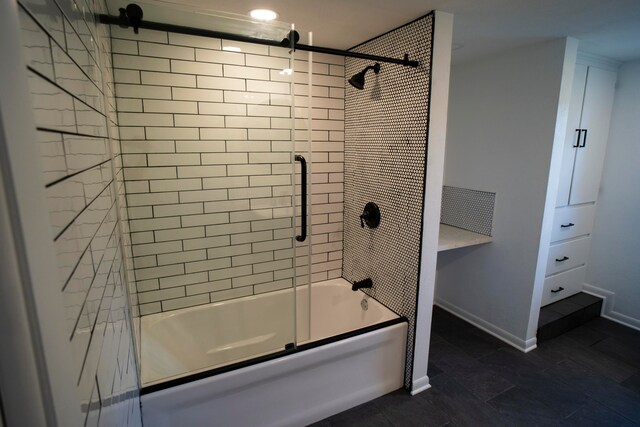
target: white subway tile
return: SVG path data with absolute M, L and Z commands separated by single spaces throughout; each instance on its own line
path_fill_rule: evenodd
M 158 230 L 154 231 L 155 239 L 157 242 L 179 240 L 187 239 L 204 237 L 204 231 L 203 227 L 187 227 L 183 228 L 179 228 L 162 230 Z
M 334 98 L 344 99 L 345 92 L 345 88 L 340 88 L 333 87 L 329 88 L 329 97 Z
M 130 220 L 129 223 L 131 232 L 146 231 L 151 231 L 165 229 L 175 228 L 180 227 L 180 219 L 176 217 L 170 217 L 166 218 L 144 219 Z
M 227 90 L 236 90 L 245 91 L 245 80 L 241 79 L 233 78 L 221 77 L 201 76 L 197 76 L 197 87 L 200 88 L 216 89 Z
M 147 154 L 149 166 L 167 166 L 190 165 L 200 165 L 200 155 L 193 153 L 195 154 L 180 153 L 182 154 Z
M 133 244 L 152 243 L 154 240 L 152 231 L 144 231 L 146 232 L 131 233 L 131 240 Z M 150 209 L 149 207 L 145 207 L 145 209 Z M 135 209 L 141 209 L 139 208 L 132 208 Z
M 266 230 L 268 231 L 264 231 L 249 233 L 239 234 L 235 234 L 231 236 L 231 244 L 235 245 L 247 243 L 252 243 L 254 242 L 271 240 L 274 233 L 270 230 Z
M 185 227 L 220 224 L 229 222 L 229 213 L 210 213 L 212 214 L 195 215 L 191 215 L 182 217 L 182 226 Z
M 241 53 L 247 53 L 263 55 L 269 55 L 269 50 L 268 46 L 261 45 L 253 43 L 247 43 L 231 40 L 222 40 L 222 49 L 231 47 L 240 49 Z
M 210 296 L 211 302 L 215 302 L 232 299 L 240 298 L 246 296 L 252 295 L 253 293 L 251 287 L 243 287 L 245 288 L 232 289 L 215 292 L 211 293 Z
M 153 217 L 153 212 L 151 206 L 141 206 L 139 207 L 131 207 L 127 208 L 128 219 L 136 219 L 149 218 Z M 145 242 L 137 241 L 133 243 L 149 243 Z M 152 234 L 150 238 L 153 238 Z
M 205 249 L 225 246 L 229 246 L 230 242 L 230 236 L 221 235 L 223 236 L 208 237 L 204 238 L 192 239 L 184 240 L 182 243 L 184 247 L 184 250 Z
M 194 127 L 204 128 L 211 127 L 220 128 L 225 126 L 224 117 L 207 115 L 195 115 L 175 114 L 175 126 Z
M 246 199 L 264 197 L 271 197 L 271 187 L 252 187 L 248 188 L 229 189 L 229 199 L 233 200 L 234 199 Z M 249 210 L 249 201 L 245 200 L 246 206 L 245 210 Z M 235 210 L 241 210 L 240 208 Z
M 256 104 L 268 105 L 270 101 L 270 97 L 268 93 L 236 91 L 232 91 L 224 90 L 224 102 L 227 103 Z
M 196 87 L 196 77 L 188 74 L 179 74 L 174 72 L 166 73 L 142 71 L 141 74 L 141 78 L 142 84 L 151 85 L 182 87 Z
M 153 314 L 158 313 L 162 311 L 160 302 L 153 302 L 155 303 L 141 304 L 139 305 L 140 313 L 141 316 Z
M 150 191 L 153 192 L 174 191 L 187 190 L 198 190 L 202 189 L 202 183 L 201 179 L 194 178 L 192 179 L 186 179 L 164 180 L 156 180 L 150 181 Z
M 139 55 L 144 56 L 178 59 L 191 60 L 195 59 L 194 49 L 192 48 L 175 46 L 144 42 L 139 42 Z
M 161 254 L 165 253 L 178 252 L 182 250 L 182 243 L 179 241 L 169 241 L 171 242 L 154 243 L 135 245 L 132 247 L 133 255 L 137 257 L 141 256 Z
M 282 140 L 286 141 L 291 139 L 291 130 L 271 129 L 248 129 L 248 138 L 252 140 Z
M 228 235 L 240 233 L 246 233 L 251 231 L 250 222 L 244 222 L 242 223 L 236 223 L 217 225 L 211 225 L 206 227 L 206 235 L 209 236 Z M 250 253 L 250 244 L 248 247 Z
M 124 175 L 126 180 L 136 180 L 159 179 L 167 179 L 176 178 L 176 168 L 172 167 L 143 167 L 141 168 L 126 168 L 124 171 Z
M 137 41 L 118 39 L 111 39 L 111 45 L 112 53 L 128 54 L 135 55 L 139 54 L 138 53 Z
M 187 295 L 194 295 L 212 292 L 223 290 L 231 288 L 231 279 L 226 279 L 224 280 L 216 281 L 197 284 L 191 285 L 186 287 Z M 206 296 L 208 301 L 208 295 L 206 295 Z
M 273 272 L 266 272 L 264 273 L 247 276 L 237 277 L 232 278 L 232 287 L 236 288 L 253 285 L 261 283 L 270 282 L 273 280 Z
M 200 135 L 201 139 L 222 140 L 247 140 L 247 129 L 228 129 L 204 128 L 200 130 Z
M 270 68 L 280 70 L 287 69 L 291 68 L 290 60 L 286 58 L 262 56 L 247 54 L 245 60 L 246 58 L 246 65 L 252 67 L 257 67 Z
M 202 261 L 193 262 L 185 264 L 185 269 L 187 273 L 197 272 L 210 270 L 214 270 L 218 269 L 227 268 L 231 266 L 230 258 L 219 258 L 217 259 Z
M 223 68 L 224 77 L 240 78 L 244 79 L 269 80 L 270 76 L 269 70 L 265 68 L 253 68 L 244 66 L 224 65 Z M 232 88 L 226 88 L 229 89 L 234 89 Z
M 184 274 L 185 270 L 183 264 L 177 264 L 175 265 L 163 266 L 136 270 L 135 275 L 137 280 L 143 280 L 162 277 Z M 163 295 L 158 299 L 147 299 L 156 297 L 161 295 L 161 294 L 149 295 L 143 298 L 147 293 L 138 293 L 139 303 L 151 302 L 166 298 L 169 296 Z M 161 290 L 156 292 L 162 292 Z
M 227 200 L 227 190 L 210 189 L 208 190 L 184 191 L 180 192 L 180 202 L 183 203 L 207 201 Z
M 242 117 L 239 116 L 235 117 L 225 117 L 225 124 L 227 128 L 270 128 L 271 125 L 269 117 Z
M 202 101 L 217 102 L 223 102 L 223 91 L 219 90 L 200 89 L 180 88 L 171 88 L 174 100 Z
M 143 102 L 145 112 L 150 113 L 173 113 L 196 114 L 198 111 L 198 107 L 197 102 L 181 101 L 159 100 L 149 100 L 145 99 Z
M 140 71 L 136 70 L 120 69 L 113 70 L 114 76 L 114 83 L 120 83 L 139 84 L 141 83 L 140 76 Z
M 170 114 L 146 113 L 121 113 L 123 112 L 117 114 L 120 125 L 125 126 L 173 126 L 173 116 Z
M 214 189 L 218 188 L 221 189 L 225 188 L 229 189 L 231 188 L 246 187 L 248 184 L 248 177 L 239 176 L 235 177 L 231 177 L 209 178 L 203 178 L 202 182 L 203 184 L 203 189 Z
M 290 94 L 291 85 L 289 83 L 277 82 L 272 82 L 253 80 L 246 80 L 246 90 L 252 92 L 259 92 L 281 94 Z
M 273 218 L 273 209 L 264 209 L 260 210 L 255 210 L 240 212 L 230 212 L 230 222 L 234 223 L 237 222 L 241 222 L 258 220 L 271 219 Z
M 118 97 L 123 98 L 133 98 L 156 99 L 171 99 L 171 88 L 163 87 L 139 85 L 125 84 L 116 84 L 116 92 Z
M 226 152 L 267 152 L 271 151 L 271 141 L 226 141 Z
M 338 76 L 344 78 L 345 76 L 345 67 L 342 65 L 335 65 L 333 64 L 329 66 L 329 74 L 333 75 L 334 76 Z
M 219 166 L 184 166 L 178 167 L 178 178 L 187 178 L 206 177 L 204 178 L 219 176 L 226 176 L 226 166 Z
M 250 186 L 254 187 L 265 186 L 270 186 L 291 185 L 291 175 L 267 175 L 265 176 L 253 176 L 249 177 L 250 181 Z
M 221 48 L 221 43 L 220 39 L 214 38 L 197 36 L 180 34 L 176 33 L 169 33 L 169 44 L 174 45 L 186 46 L 191 47 L 200 47 L 202 48 L 220 50 Z
M 161 43 L 167 43 L 167 32 L 161 31 L 149 30 L 145 29 L 137 34 L 132 32 L 130 28 L 121 28 L 118 26 L 111 26 L 110 29 L 112 38 L 128 39 L 140 41 L 156 42 Z
M 142 304 L 152 302 L 161 301 L 167 299 L 180 297 L 185 295 L 185 291 L 183 287 L 177 288 L 171 288 L 159 290 L 140 293 L 138 295 L 139 302 Z M 173 270 L 178 271 L 177 267 L 182 268 L 182 264 L 178 266 L 173 266 L 157 267 L 153 269 L 138 270 L 136 273 L 139 271 L 152 270 L 156 270 L 161 271 L 161 269 L 165 269 L 167 271 Z
M 203 153 L 214 152 L 221 153 L 225 151 L 225 141 L 220 141 L 194 140 L 196 141 L 176 141 L 176 152 L 190 152 Z
M 328 110 L 329 114 L 328 117 L 331 121 L 332 120 L 344 121 L 344 110 Z
M 204 209 L 202 203 L 180 203 L 182 204 L 170 205 L 154 206 L 153 209 L 154 217 L 162 217 L 184 215 L 200 214 L 204 213 Z
M 189 248 L 185 246 L 184 249 L 174 253 L 169 253 L 161 254 L 157 255 L 157 259 L 158 265 L 165 265 L 206 260 L 207 258 L 206 254 L 206 250 L 202 249 L 198 250 L 188 250 L 194 248 Z M 192 241 L 190 240 L 186 240 L 183 244 Z
M 258 165 L 251 164 L 247 165 L 227 165 L 227 175 L 229 176 L 248 175 L 246 176 L 255 175 L 263 175 L 271 173 L 271 164 L 262 164 Z
M 258 254 L 250 254 L 234 256 L 232 258 L 232 264 L 234 267 L 238 266 L 247 265 L 251 265 L 264 262 L 273 261 L 273 252 L 265 252 Z M 264 272 L 269 270 L 263 270 Z
M 230 201 L 225 201 L 209 202 L 205 203 L 205 213 L 226 212 L 248 210 L 249 208 L 249 200 L 232 200 Z
M 145 131 L 148 139 L 154 139 L 165 140 L 188 139 L 196 139 L 200 136 L 197 128 L 167 128 L 151 127 L 147 127 Z
M 208 154 L 204 153 L 201 155 L 203 164 L 221 164 L 225 165 L 238 164 L 247 164 L 247 153 L 222 153 Z
M 124 167 L 147 166 L 147 158 L 145 154 L 122 154 L 122 163 Z M 139 192 L 141 191 L 136 191 Z
M 245 244 L 243 245 L 238 245 L 222 247 L 215 248 L 211 248 L 207 249 L 208 258 L 213 259 L 251 253 L 251 244 Z
M 253 268 L 254 273 L 260 273 L 264 272 L 281 270 L 286 269 L 292 269 L 293 265 L 292 259 L 286 259 L 282 260 L 274 261 L 262 263 L 254 263 Z M 285 278 L 283 277 L 274 277 L 275 280 L 278 280 L 278 278 Z M 285 277 L 293 277 L 291 275 Z
M 209 50 L 201 49 L 196 49 L 196 62 L 210 62 L 223 64 L 227 64 L 244 65 L 244 54 L 240 53 L 224 51 Z
M 182 286 L 189 285 L 206 282 L 208 281 L 208 274 L 205 272 L 200 272 L 198 273 L 189 274 L 179 275 L 181 276 L 164 277 L 159 279 L 159 287 L 164 289 L 178 286 Z
M 243 116 L 247 114 L 247 106 L 243 104 L 215 103 L 200 102 L 198 108 L 199 106 L 199 114 L 207 114 L 229 116 Z
M 143 105 L 142 100 L 138 99 L 119 98 L 116 100 L 118 112 L 143 112 Z
M 257 164 L 262 163 L 280 163 L 291 164 L 292 160 L 292 155 L 289 153 L 283 152 L 285 153 L 249 153 L 249 163 Z M 290 172 L 293 172 L 293 167 L 291 165 Z
M 152 153 L 175 152 L 175 147 L 173 141 L 126 141 L 121 141 L 123 153 Z
M 276 106 L 256 105 L 247 105 L 247 114 L 250 116 L 277 117 L 290 118 L 291 116 L 291 107 Z
M 160 289 L 159 288 L 158 279 L 148 279 L 150 280 L 146 280 L 138 281 L 136 283 L 136 288 L 139 292 L 143 292 Z
M 114 54 L 113 55 L 113 67 L 116 69 L 129 69 L 138 70 L 157 71 L 170 72 L 170 63 L 168 59 L 154 58 L 130 55 Z
M 189 296 L 182 298 L 168 299 L 161 302 L 163 311 L 167 311 L 174 310 L 182 308 L 189 307 L 206 304 L 210 303 L 210 299 L 208 294 L 202 294 L 200 295 L 195 295 Z
M 292 228 L 292 222 L 291 218 L 281 218 L 279 219 L 270 220 L 252 221 L 251 224 L 251 231 L 258 231 L 279 229 L 286 228 Z
M 279 280 L 287 278 L 293 278 L 294 276 L 294 270 L 292 269 L 287 269 L 283 270 L 278 270 L 274 271 L 274 280 Z M 296 282 L 298 286 L 302 284 L 303 283 L 297 282 Z
M 265 283 L 254 286 L 254 294 L 258 294 L 263 293 L 270 292 L 282 289 L 291 288 L 293 285 L 293 280 L 290 278 L 287 279 L 279 280 L 268 283 Z
M 171 71 L 175 73 L 180 73 L 196 75 L 221 76 L 223 75 L 222 66 L 221 64 L 207 63 L 202 63 L 189 61 L 171 60 Z
M 167 192 L 165 193 L 157 193 L 135 194 L 131 194 L 127 195 L 127 202 L 128 206 L 141 206 L 150 205 L 169 204 L 178 203 L 178 192 Z
M 252 243 L 252 249 L 254 253 L 261 252 L 278 250 L 292 248 L 293 246 L 292 239 L 288 238 L 286 239 L 281 239 L 263 242 Z

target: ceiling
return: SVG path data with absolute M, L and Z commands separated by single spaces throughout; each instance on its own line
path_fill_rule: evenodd
M 179 0 L 180 7 L 192 6 L 198 9 L 215 10 L 246 15 L 249 10 L 257 8 L 271 8 L 279 14 L 279 20 L 293 23 L 302 36 L 302 42 L 307 43 L 306 33 L 312 30 L 314 45 L 346 49 L 415 19 L 434 9 L 454 14 L 453 51 L 453 63 L 460 63 L 493 53 L 559 37 L 571 36 L 580 39 L 580 50 L 622 62 L 640 58 L 640 0 L 484 0 L 214 0 Z M 171 22 L 171 12 L 164 21 Z M 110 0 L 109 4 L 123 3 Z

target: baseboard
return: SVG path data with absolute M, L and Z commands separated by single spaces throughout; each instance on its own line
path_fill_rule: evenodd
M 640 330 L 640 320 L 615 311 L 614 309 L 616 293 L 585 283 L 583 285 L 583 291 L 590 294 L 603 298 L 604 301 L 601 316 L 608 319 L 634 329 Z
M 416 380 L 413 380 L 412 384 L 411 395 L 415 395 L 428 389 L 431 388 L 429 377 L 426 375 Z
M 535 337 L 528 340 L 523 340 L 485 320 L 463 309 L 440 298 L 435 298 L 435 305 L 461 318 L 487 333 L 503 341 L 513 347 L 521 351 L 526 353 L 533 350 L 537 347 L 537 340 Z

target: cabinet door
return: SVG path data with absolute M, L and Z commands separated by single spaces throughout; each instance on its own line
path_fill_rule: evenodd
M 577 133 L 576 129 L 580 128 L 583 101 L 586 81 L 587 79 L 587 66 L 580 64 L 576 64 L 572 89 L 571 99 L 569 109 L 567 126 L 560 177 L 556 206 L 566 206 L 569 201 L 574 164 L 576 152 Z
M 589 66 L 582 111 L 581 128 L 587 130 L 586 138 L 582 134 L 581 146 L 577 149 L 569 200 L 569 204 L 577 204 L 589 202 L 594 202 L 597 198 L 603 168 L 614 96 L 616 77 L 615 72 Z

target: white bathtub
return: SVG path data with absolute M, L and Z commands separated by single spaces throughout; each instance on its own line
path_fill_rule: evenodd
M 399 388 L 403 385 L 407 323 L 403 322 L 319 346 L 314 345 L 318 341 L 385 322 L 392 323 L 399 316 L 361 292 L 353 292 L 348 282 L 342 278 L 311 285 L 311 305 L 309 309 L 308 286 L 297 288 L 297 319 L 296 326 L 298 350 L 281 357 L 189 382 L 185 376 L 200 372 L 200 376 L 211 369 L 284 350 L 283 345 L 294 340 L 294 310 L 292 289 L 142 317 L 141 325 L 141 379 L 146 389 L 159 389 L 167 378 L 178 385 L 144 394 L 142 398 L 143 419 L 147 426 L 223 426 L 302 425 L 316 421 Z M 367 299 L 368 307 L 366 311 L 361 308 L 363 298 Z

